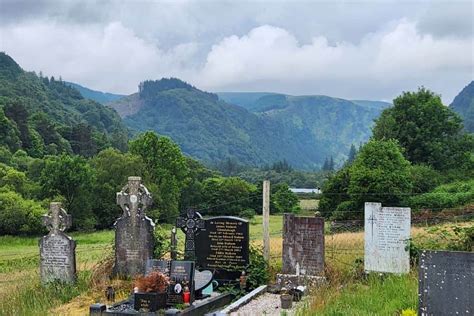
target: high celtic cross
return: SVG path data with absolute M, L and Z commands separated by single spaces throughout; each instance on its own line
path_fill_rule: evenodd
M 49 234 L 58 234 L 59 232 L 63 232 L 67 229 L 71 227 L 72 223 L 72 219 L 71 215 L 67 214 L 65 210 L 61 206 L 61 202 L 50 202 L 50 208 L 48 214 L 42 216 L 43 223 L 47 228 L 49 230 Z
M 179 228 L 184 232 L 186 237 L 185 244 L 185 260 L 195 260 L 195 235 L 199 233 L 200 230 L 204 229 L 205 225 L 205 221 L 199 213 L 192 209 L 188 209 L 185 213 L 183 213 L 177 218 L 176 225 Z
M 117 193 L 117 204 L 120 205 L 123 211 L 123 217 L 130 217 L 134 222 L 138 219 L 145 217 L 145 211 L 152 203 L 152 197 L 148 190 L 145 186 L 141 184 L 141 177 L 129 177 L 127 185 L 124 186 L 121 191 Z

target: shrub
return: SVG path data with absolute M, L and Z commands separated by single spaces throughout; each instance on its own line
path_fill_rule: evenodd
M 464 205 L 474 201 L 474 179 L 469 181 L 460 181 L 438 186 L 431 192 L 412 197 L 408 199 L 407 204 L 416 209 L 435 209 L 440 210 L 446 208 L 450 208 Z
M 169 252 L 171 244 L 169 231 L 168 231 L 160 226 L 156 226 L 158 227 L 155 227 L 154 236 L 155 241 L 154 248 L 154 256 L 157 258 L 161 258 L 168 252 Z
M 244 210 L 239 213 L 239 217 L 249 219 L 249 220 L 254 218 L 256 214 L 256 213 L 254 209 L 249 208 Z
M 137 287 L 140 292 L 148 292 L 165 293 L 166 289 L 169 284 L 169 278 L 161 272 L 157 271 L 152 271 L 146 276 L 140 276 L 136 278 L 135 283 L 135 287 Z
M 0 191 L 0 235 L 9 234 L 7 235 L 30 234 L 39 234 L 44 230 L 41 224 L 41 216 L 46 213 L 39 203 L 32 200 L 25 199 L 18 193 L 10 191 L 6 190 Z
M 250 263 L 246 271 L 248 279 L 247 280 L 247 284 L 250 290 L 257 288 L 259 286 L 267 283 L 269 279 L 269 266 L 263 255 L 263 251 L 261 248 L 251 245 L 249 255 Z

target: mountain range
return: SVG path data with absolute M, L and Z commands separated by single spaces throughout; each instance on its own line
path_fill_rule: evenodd
M 178 79 L 171 78 L 154 81 L 146 81 L 140 85 L 139 92 L 107 104 L 120 114 L 126 125 L 135 132 L 153 130 L 162 135 L 168 136 L 178 143 L 185 153 L 211 164 L 215 164 L 229 158 L 247 165 L 260 165 L 285 160 L 295 167 L 301 169 L 319 169 L 326 158 L 333 156 L 336 161 L 343 162 L 352 144 L 357 145 L 370 137 L 373 121 L 389 103 L 369 101 L 353 101 L 325 96 L 293 96 L 275 93 L 211 93 L 202 91 Z
M 111 146 L 121 149 L 126 149 L 127 143 L 128 131 L 116 111 L 111 108 L 89 99 L 84 98 L 76 89 L 71 87 L 60 79 L 50 78 L 24 71 L 11 57 L 4 53 L 0 52 L 0 147 L 6 147 L 12 152 L 22 149 L 34 157 L 41 157 L 48 154 L 73 153 L 85 156 L 91 156 L 104 148 Z

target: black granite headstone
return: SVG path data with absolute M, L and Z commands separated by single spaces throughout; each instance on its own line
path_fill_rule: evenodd
M 194 302 L 194 285 L 195 263 L 192 261 L 171 261 L 170 272 L 170 284 L 168 288 L 168 299 L 167 304 L 170 305 L 181 304 L 184 302 L 183 297 L 183 293 L 186 286 L 189 288 L 190 294 L 190 303 Z
M 419 315 L 474 315 L 474 252 L 430 251 L 422 251 L 420 258 L 419 277 Z
M 236 217 L 221 216 L 210 218 L 205 220 L 204 226 L 195 237 L 196 260 L 196 264 L 199 269 L 213 270 L 215 279 L 221 282 L 233 281 L 238 280 L 241 274 L 247 267 L 249 263 L 249 225 L 248 221 Z
M 167 301 L 167 297 L 166 293 L 135 293 L 134 298 L 134 309 L 138 311 L 149 312 L 154 312 L 158 310 L 166 307 Z

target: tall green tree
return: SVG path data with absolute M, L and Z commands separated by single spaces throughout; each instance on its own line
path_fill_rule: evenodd
M 154 205 L 159 213 L 161 219 L 172 222 L 179 213 L 178 207 L 180 199 L 180 193 L 185 184 L 189 171 L 185 157 L 178 146 L 168 137 L 159 136 L 153 132 L 145 132 L 130 142 L 129 146 L 131 153 L 140 156 L 145 165 L 151 181 L 154 185 L 153 189 L 154 197 Z M 154 214 L 149 214 L 157 218 L 158 213 Z
M 144 177 L 145 173 L 145 168 L 143 160 L 138 156 L 127 153 L 122 153 L 116 149 L 109 148 L 100 152 L 92 159 L 90 163 L 95 175 L 93 187 L 91 194 L 93 202 L 92 208 L 97 221 L 96 228 L 110 228 L 116 219 L 121 215 L 121 211 L 120 207 L 116 205 L 115 196 L 126 183 L 129 176 L 140 176 Z M 147 180 L 145 177 L 144 181 L 146 185 Z
M 474 151 L 474 138 L 463 133 L 463 128 L 460 117 L 450 109 L 442 104 L 440 96 L 424 88 L 420 88 L 417 92 L 405 92 L 394 100 L 394 106 L 383 111 L 376 123 L 373 132 L 373 139 L 380 140 L 396 139 L 404 150 L 405 157 L 412 163 L 429 165 L 438 170 L 444 170 L 456 168 L 470 163 L 471 156 Z
M 351 164 L 355 159 L 357 152 L 357 151 L 356 147 L 352 143 L 348 156 L 347 163 Z
M 69 213 L 73 216 L 73 227 L 81 229 L 89 229 L 94 227 L 96 223 L 96 219 L 93 214 L 91 208 L 91 198 L 90 194 L 94 178 L 93 171 L 85 159 L 79 156 L 60 155 L 51 157 L 46 160 L 44 168 L 41 173 L 40 182 L 42 186 L 45 197 L 54 198 L 58 195 L 62 196 L 65 201 L 65 207 Z

